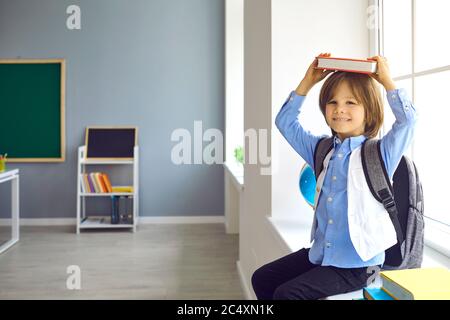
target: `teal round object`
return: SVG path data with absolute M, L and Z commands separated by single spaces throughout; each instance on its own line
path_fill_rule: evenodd
M 300 177 L 299 182 L 300 191 L 303 197 L 309 205 L 314 206 L 314 200 L 316 184 L 316 180 L 313 169 L 307 164 L 305 164 L 302 169 L 300 173 Z

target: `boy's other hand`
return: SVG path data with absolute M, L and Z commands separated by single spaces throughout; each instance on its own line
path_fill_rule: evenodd
M 376 73 L 370 74 L 369 75 L 376 80 L 382 85 L 385 87 L 386 91 L 393 90 L 396 88 L 395 84 L 391 77 L 390 72 L 389 65 L 387 59 L 387 58 L 378 55 L 367 59 L 372 60 L 377 62 L 377 69 Z

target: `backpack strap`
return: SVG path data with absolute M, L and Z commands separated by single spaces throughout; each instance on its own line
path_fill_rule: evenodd
M 315 148 L 314 155 L 314 172 L 317 180 L 319 176 L 323 169 L 323 163 L 326 157 L 333 147 L 333 137 L 325 137 L 321 139 L 320 139 Z
M 382 159 L 380 144 L 381 140 L 375 139 L 367 139 L 363 144 L 361 153 L 361 157 L 364 174 L 370 190 L 375 199 L 381 203 L 388 212 L 397 234 L 397 240 L 400 245 L 403 243 L 404 239 L 403 233 L 399 221 L 397 208 L 394 197 L 393 188 Z

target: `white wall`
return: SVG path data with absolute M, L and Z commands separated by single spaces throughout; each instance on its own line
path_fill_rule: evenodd
M 334 56 L 365 57 L 369 56 L 369 31 L 366 26 L 366 10 L 369 2 L 358 0 L 315 0 L 244 0 L 244 61 L 245 65 L 244 90 L 244 128 L 262 128 L 273 129 L 271 147 L 275 173 L 271 176 L 261 176 L 260 165 L 245 165 L 244 211 L 241 216 L 240 235 L 240 270 L 248 288 L 251 288 L 251 276 L 254 270 L 263 264 L 288 253 L 286 247 L 282 245 L 267 222 L 267 216 L 297 215 L 303 218 L 305 224 L 312 224 L 312 211 L 304 203 L 298 190 L 298 177 L 303 161 L 282 138 L 274 124 L 274 118 L 291 90 L 295 89 L 315 55 L 321 52 L 331 52 Z M 319 85 L 310 94 L 304 106 L 302 124 L 316 134 L 329 133 L 318 108 L 318 97 Z
M 367 1 L 355 0 L 318 0 L 314 1 L 300 0 L 282 0 L 272 2 L 272 115 L 273 121 L 290 91 L 295 90 L 315 56 L 321 52 L 331 52 L 333 56 L 363 58 L 368 57 L 369 41 L 368 37 L 369 31 L 366 26 L 366 17 Z M 272 212 L 274 216 L 295 214 L 301 216 L 307 222 L 311 222 L 312 210 L 301 197 L 298 186 L 299 173 L 304 162 L 284 139 L 276 128 L 274 128 L 272 147 L 277 153 L 273 155 L 280 170 L 272 176 Z M 331 134 L 319 109 L 318 96 L 322 83 L 321 81 L 308 96 L 302 109 L 301 120 L 302 125 L 315 134 Z

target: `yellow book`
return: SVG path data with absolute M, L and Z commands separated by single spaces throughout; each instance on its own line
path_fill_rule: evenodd
M 398 300 L 450 300 L 450 271 L 444 268 L 423 268 L 419 269 L 410 269 L 404 270 L 382 271 L 380 274 L 383 285 L 383 289 L 391 296 Z
M 112 188 L 112 192 L 119 193 L 133 193 L 133 187 L 131 186 L 113 186 Z

